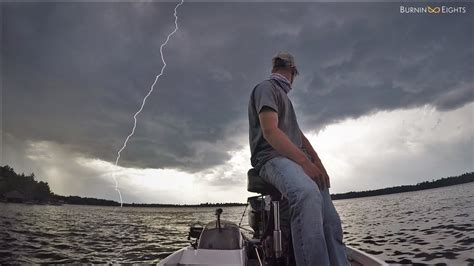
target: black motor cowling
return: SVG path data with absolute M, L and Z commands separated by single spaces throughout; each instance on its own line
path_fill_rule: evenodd
M 263 222 L 264 214 L 264 209 L 265 205 L 264 198 L 260 196 L 256 196 L 258 197 L 252 197 L 248 198 L 248 200 L 250 207 L 248 211 L 248 221 L 251 228 L 253 229 L 254 233 L 253 238 L 256 239 L 260 239 L 264 232 L 264 226 Z

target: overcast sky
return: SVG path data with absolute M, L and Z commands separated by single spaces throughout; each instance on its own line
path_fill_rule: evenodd
M 177 2 L 128 2 L 87 2 L 1 3 L 2 126 L 1 165 L 11 165 L 17 172 L 34 173 L 58 194 L 88 196 L 117 200 L 112 173 L 116 175 L 125 202 L 185 203 L 246 201 L 246 171 L 250 168 L 248 138 L 247 106 L 251 89 L 269 75 L 272 56 L 279 51 L 290 51 L 295 57 L 300 73 L 289 95 L 295 106 L 300 126 L 316 148 L 331 177 L 332 193 L 372 189 L 420 182 L 473 171 L 474 165 L 474 97 L 473 4 L 449 2 L 451 6 L 466 6 L 466 14 L 400 14 L 400 3 L 218 3 L 186 2 L 178 8 L 178 30 L 163 50 L 167 66 L 138 119 L 137 128 L 119 162 L 119 167 L 114 166 L 117 153 L 133 125 L 133 117 L 162 66 L 159 48 L 174 27 L 173 10 Z M 425 4 L 405 2 L 404 6 L 421 6 Z

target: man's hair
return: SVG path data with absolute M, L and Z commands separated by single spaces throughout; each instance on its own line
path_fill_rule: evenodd
M 274 73 L 280 70 L 284 70 L 295 71 L 295 75 L 299 74 L 295 67 L 288 66 L 288 63 L 284 60 L 280 58 L 274 58 L 272 70 L 272 73 Z
M 289 67 L 287 62 L 284 60 L 280 58 L 277 57 L 273 59 L 273 67 L 276 68 L 287 68 Z
M 274 58 L 273 61 L 273 65 L 272 72 L 275 72 L 279 70 L 285 70 L 285 69 L 289 70 L 289 66 L 287 65 L 286 61 L 280 58 Z

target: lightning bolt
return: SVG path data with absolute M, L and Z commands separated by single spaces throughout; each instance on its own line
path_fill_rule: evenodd
M 181 0 L 174 9 L 175 25 L 175 29 L 167 36 L 166 40 L 160 47 L 160 51 L 161 57 L 163 64 L 161 71 L 156 77 L 154 82 L 151 87 L 148 93 L 144 98 L 140 107 L 133 117 L 134 119 L 134 124 L 131 132 L 126 138 L 121 149 L 118 151 L 117 156 L 115 163 L 115 166 L 117 166 L 122 152 L 127 146 L 128 141 L 133 135 L 135 131 L 137 123 L 137 117 L 143 109 L 147 99 L 153 91 L 158 79 L 162 76 L 167 65 L 164 59 L 163 53 L 163 49 L 166 45 L 171 37 L 171 36 L 175 34 L 178 29 L 178 25 L 177 21 L 178 21 L 177 11 L 178 7 L 183 4 L 184 0 Z M 122 197 L 115 174 L 115 172 L 113 172 L 112 176 L 114 180 L 115 184 L 115 190 L 118 194 L 120 198 L 120 206 L 123 207 L 123 202 Z

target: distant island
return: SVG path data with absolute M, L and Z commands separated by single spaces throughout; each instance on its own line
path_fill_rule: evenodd
M 9 165 L 0 167 L 0 201 L 5 202 L 11 202 L 31 204 L 49 204 L 56 205 L 67 204 L 86 205 L 109 206 L 120 206 L 120 203 L 111 200 L 74 196 L 65 196 L 57 195 L 52 192 L 47 182 L 39 181 L 35 180 L 36 176 L 33 172 L 30 175 L 18 174 Z M 415 185 L 406 185 L 373 190 L 335 194 L 330 194 L 333 200 L 375 196 L 414 191 L 436 188 L 466 183 L 474 182 L 474 172 L 470 172 L 458 176 L 443 178 L 437 180 L 421 182 Z M 205 203 L 188 205 L 170 204 L 125 203 L 124 206 L 131 207 L 221 207 L 244 206 L 247 203 Z

